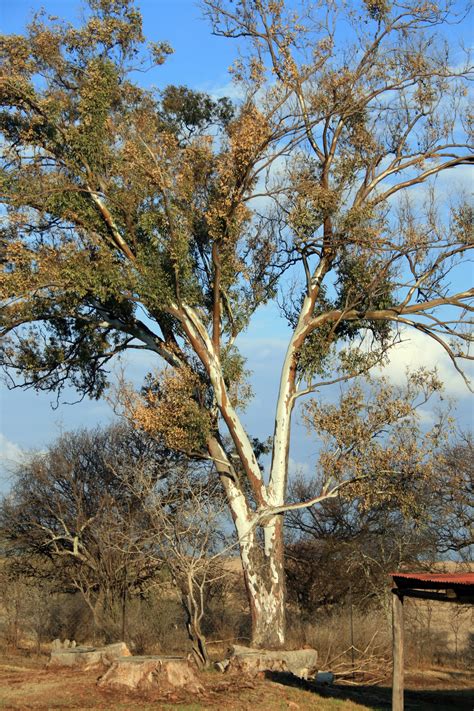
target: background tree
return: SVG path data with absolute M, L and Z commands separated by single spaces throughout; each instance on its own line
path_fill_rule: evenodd
M 2 277 L 3 363 L 19 385 L 59 391 L 68 380 L 83 394 L 99 397 L 106 384 L 105 366 L 114 355 L 130 348 L 145 350 L 168 368 L 149 377 L 141 401 L 130 399 L 130 417 L 141 427 L 190 455 L 212 459 L 219 474 L 238 536 L 252 615 L 254 645 L 278 647 L 285 643 L 283 515 L 289 506 L 286 495 L 292 413 L 298 398 L 325 383 L 351 378 L 380 362 L 401 327 L 416 329 L 444 349 L 458 370 L 469 338 L 464 328 L 473 292 L 457 281 L 456 268 L 472 245 L 469 210 L 464 203 L 442 206 L 439 194 L 414 206 L 411 190 L 441 173 L 473 162 L 468 133 L 466 82 L 470 64 L 453 58 L 441 35 L 447 23 L 458 19 L 449 4 L 423 3 L 301 4 L 301 12 L 280 0 L 206 0 L 205 7 L 215 33 L 241 38 L 243 58 L 233 70 L 245 96 L 233 114 L 229 106 L 183 89 L 172 89 L 161 96 L 133 85 L 128 72 L 143 58 L 141 17 L 129 0 L 89 0 L 87 17 L 81 28 L 37 16 L 24 36 L 2 37 L 2 190 L 8 218 L 2 231 L 4 270 Z M 291 332 L 280 378 L 271 461 L 267 478 L 261 470 L 252 441 L 237 411 L 247 398 L 245 365 L 235 341 L 259 305 L 276 296 L 280 287 Z M 171 50 L 167 44 L 151 44 L 151 60 L 160 64 Z M 227 432 L 240 462 L 236 468 L 222 435 Z M 320 496 L 298 504 L 304 508 L 322 500 Z
M 143 534 L 151 566 L 167 571 L 180 596 L 186 619 L 186 626 L 194 657 L 199 666 L 207 666 L 210 662 L 203 626 L 204 615 L 209 614 L 209 600 L 213 585 L 222 582 L 231 573 L 225 568 L 224 556 L 231 553 L 235 543 L 230 535 L 225 535 L 227 511 L 218 479 L 210 473 L 208 465 L 190 468 L 189 463 L 176 468 L 172 476 L 164 482 L 147 476 L 145 471 L 123 477 L 126 485 L 140 501 L 146 522 L 146 530 Z M 142 537 L 137 542 L 139 556 L 144 544 Z M 124 544 L 128 547 L 131 543 L 125 539 Z
M 460 432 L 458 436 L 446 445 L 437 463 L 436 471 L 437 475 L 433 488 L 433 495 L 430 499 L 429 504 L 430 513 L 429 522 L 431 533 L 437 543 L 437 548 L 440 553 L 472 561 L 474 553 L 474 514 L 472 506 L 474 482 L 474 458 L 472 434 Z
M 80 592 L 93 615 L 96 630 L 112 637 L 124 636 L 126 624 L 126 605 L 129 597 L 142 593 L 154 581 L 159 569 L 155 561 L 146 555 L 146 521 L 139 501 L 123 483 L 123 478 L 145 468 L 151 478 L 166 478 L 175 464 L 173 456 L 167 456 L 154 443 L 123 427 L 113 427 L 107 430 L 85 431 L 64 435 L 45 453 L 34 456 L 19 466 L 12 492 L 3 499 L 0 510 L 0 525 L 7 555 L 13 557 L 15 568 L 36 581 L 49 580 L 56 591 Z
M 469 552 L 472 518 L 464 507 L 464 517 L 453 518 L 454 506 L 445 505 L 448 501 L 467 504 L 468 488 L 459 487 L 470 466 L 464 458 L 464 468 L 450 466 L 451 452 L 457 452 L 462 460 L 463 443 L 447 445 L 453 435 L 448 408 L 439 409 L 428 430 L 424 422 L 423 407 L 439 398 L 440 383 L 435 374 L 423 371 L 408 374 L 406 387 L 396 388 L 381 379 L 353 385 L 342 393 L 338 402 L 331 404 L 310 400 L 305 407 L 305 417 L 308 427 L 317 429 L 324 443 L 320 454 L 316 477 L 295 479 L 290 490 L 295 502 L 316 497 L 331 487 L 337 496 L 323 500 L 318 508 L 298 509 L 287 514 L 286 524 L 289 537 L 287 570 L 292 594 L 303 610 L 310 614 L 317 607 L 345 602 L 349 582 L 355 602 L 361 605 L 385 605 L 388 591 L 387 584 L 389 573 L 409 566 L 424 567 L 440 560 L 448 549 Z M 346 481 L 355 482 L 344 488 Z

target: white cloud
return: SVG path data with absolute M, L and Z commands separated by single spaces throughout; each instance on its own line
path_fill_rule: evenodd
M 288 344 L 288 341 L 282 338 L 274 337 L 266 337 L 240 336 L 238 340 L 238 346 L 249 360 L 250 367 L 264 363 L 269 367 L 273 366 L 277 363 L 281 367 L 280 361 L 284 354 Z
M 443 382 L 448 395 L 458 398 L 466 397 L 469 393 L 466 385 L 462 377 L 455 369 L 449 357 L 442 347 L 430 338 L 416 331 L 404 330 L 402 334 L 402 342 L 393 348 L 390 354 L 390 363 L 380 371 L 396 384 L 403 384 L 406 380 L 405 376 L 407 368 L 414 369 L 422 366 L 430 370 L 436 368 L 439 376 Z M 470 361 L 460 365 L 468 377 L 474 378 L 474 368 Z
M 221 98 L 228 98 L 235 102 L 242 100 L 244 98 L 245 94 L 243 87 L 236 82 L 231 80 L 221 85 L 214 85 L 206 83 L 202 84 L 197 90 L 202 91 L 210 95 L 212 99 L 217 100 Z
M 297 461 L 291 457 L 289 457 L 288 466 L 288 473 L 290 477 L 297 475 L 301 475 L 304 477 L 308 477 L 311 473 L 309 464 L 306 462 Z
M 14 473 L 18 464 L 24 461 L 26 454 L 18 445 L 11 441 L 2 433 L 0 433 L 0 495 L 6 494 L 10 489 Z
M 0 433 L 0 460 L 1 464 L 10 467 L 23 461 L 25 456 L 24 451 L 16 444 L 8 439 L 4 434 Z

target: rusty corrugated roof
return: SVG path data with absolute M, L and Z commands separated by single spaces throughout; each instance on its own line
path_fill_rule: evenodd
M 430 583 L 452 585 L 474 585 L 474 573 L 427 573 L 406 573 L 399 572 L 389 574 L 394 578 L 401 578 L 415 582 L 420 582 L 425 586 Z

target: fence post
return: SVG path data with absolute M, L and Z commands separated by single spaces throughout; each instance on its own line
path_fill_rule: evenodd
M 355 677 L 354 669 L 355 667 L 355 660 L 354 637 L 353 612 L 352 586 L 352 582 L 349 585 L 349 593 L 350 615 L 350 630 L 351 652 L 352 674 L 352 678 L 354 681 Z
M 392 690 L 392 711 L 403 711 L 404 707 L 404 618 L 403 595 L 398 589 L 394 589 L 392 600 L 392 620 L 393 642 L 393 667 Z

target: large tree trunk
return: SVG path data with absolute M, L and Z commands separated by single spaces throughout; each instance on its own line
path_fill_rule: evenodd
M 249 506 L 236 475 L 220 442 L 215 438 L 210 438 L 208 444 L 210 454 L 213 458 L 225 490 L 237 533 L 252 622 L 252 636 L 251 643 L 255 648 L 280 649 L 285 647 L 285 606 L 286 592 L 284 568 L 283 519 L 281 515 L 272 516 L 259 527 L 255 525 L 255 512 Z
M 249 599 L 252 627 L 252 636 L 251 643 L 253 647 L 268 649 L 284 649 L 286 637 L 285 610 L 286 592 L 283 550 L 283 532 L 282 517 L 274 517 L 273 521 L 266 525 L 263 532 L 265 541 L 264 546 L 258 539 L 256 532 L 241 543 L 241 554 L 245 581 Z

